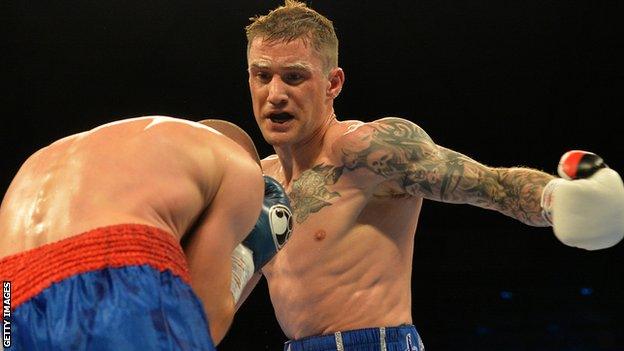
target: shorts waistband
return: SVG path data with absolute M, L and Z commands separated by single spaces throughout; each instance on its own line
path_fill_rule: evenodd
M 0 275 L 2 279 L 12 281 L 12 307 L 16 308 L 54 283 L 74 275 L 106 268 L 116 268 L 135 265 L 149 265 L 160 271 L 169 270 L 190 285 L 190 276 L 184 253 L 173 235 L 159 228 L 138 224 L 120 224 L 93 229 L 81 234 L 0 259 Z
M 295 340 L 291 340 L 285 343 L 284 348 L 285 351 L 313 351 L 336 350 L 340 351 L 347 350 L 351 347 L 369 344 L 380 344 L 379 350 L 386 350 L 386 345 L 403 341 L 406 336 L 412 332 L 419 338 L 416 328 L 412 325 L 402 325 L 394 327 L 387 327 L 367 328 L 336 332 L 332 334 L 313 336 Z M 413 341 L 414 345 L 423 344 L 419 339 Z

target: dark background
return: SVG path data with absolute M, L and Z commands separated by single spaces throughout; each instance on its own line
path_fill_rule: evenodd
M 341 1 L 317 0 L 310 5 L 334 21 L 341 42 L 340 63 L 346 73 L 346 84 L 335 105 L 339 119 L 373 120 L 385 116 L 400 116 L 418 123 L 438 143 L 492 166 L 528 166 L 554 173 L 561 153 L 574 148 L 591 150 L 601 155 L 611 167 L 623 173 L 621 108 L 624 92 L 622 1 L 539 0 L 508 1 L 504 0 Z M 271 153 L 254 123 L 247 86 L 244 27 L 250 17 L 280 5 L 279 1 L 82 1 L 4 1 L 0 7 L 2 29 L 2 103 L 0 189 L 3 193 L 26 156 L 61 137 L 118 119 L 151 114 L 168 115 L 196 120 L 215 116 L 237 122 L 256 139 L 262 157 Z M 531 228 L 499 214 L 468 206 L 451 205 L 426 201 L 416 236 L 412 289 L 414 321 L 429 350 L 624 350 L 624 258 L 624 245 L 591 253 L 559 244 L 549 228 Z M 279 350 L 285 339 L 274 317 L 265 282 L 261 283 L 240 311 L 220 350 Z

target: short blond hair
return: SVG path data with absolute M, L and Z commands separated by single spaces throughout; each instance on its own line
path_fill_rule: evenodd
M 252 17 L 249 19 L 253 22 L 245 28 L 248 43 L 247 48 L 248 54 L 252 42 L 255 38 L 260 37 L 270 42 L 275 42 L 279 41 L 290 42 L 297 39 L 302 39 L 307 43 L 311 44 L 321 57 L 324 65 L 324 70 L 326 73 L 333 68 L 338 67 L 338 41 L 333 24 L 331 21 L 311 8 L 307 7 L 305 3 L 294 0 L 285 0 L 285 4 L 271 11 L 266 15 Z

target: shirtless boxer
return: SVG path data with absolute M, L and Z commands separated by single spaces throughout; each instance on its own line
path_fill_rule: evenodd
M 591 250 L 614 246 L 624 234 L 624 188 L 618 174 L 605 166 L 596 155 L 580 152 L 567 153 L 561 161 L 570 175 L 582 164 L 595 174 L 583 180 L 564 180 L 534 169 L 488 167 L 458 153 L 435 144 L 425 131 L 410 121 L 393 117 L 383 118 L 369 123 L 337 120 L 332 103 L 342 89 L 345 76 L 337 61 L 338 43 L 331 21 L 301 3 L 287 0 L 285 5 L 254 19 L 247 28 L 249 84 L 255 118 L 266 141 L 273 146 L 276 154 L 261 161 L 264 171 L 279 180 L 285 188 L 291 201 L 296 221 L 292 240 L 262 271 L 267 279 L 271 298 L 279 324 L 291 340 L 285 344 L 285 350 L 423 350 L 422 342 L 412 323 L 410 286 L 414 236 L 423 199 L 468 204 L 498 211 L 533 226 L 549 226 L 553 220 L 555 235 L 566 244 Z
M 277 251 L 289 234 L 282 230 L 278 238 L 272 228 L 283 226 L 272 207 L 286 208 L 288 202 L 279 184 L 267 177 L 263 178 L 253 142 L 241 129 L 222 121 L 208 120 L 201 123 L 161 116 L 149 116 L 113 122 L 57 141 L 33 154 L 22 166 L 13 180 L 0 206 L 0 278 L 12 282 L 12 345 L 18 350 L 212 350 L 225 334 L 232 320 L 236 303 L 246 279 Z M 183 238 L 185 243 L 183 252 L 180 242 Z

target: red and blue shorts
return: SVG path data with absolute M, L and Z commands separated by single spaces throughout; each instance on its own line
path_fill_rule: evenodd
M 123 224 L 96 229 L 24 252 L 0 260 L 0 278 L 11 283 L 11 346 L 8 350 L 199 350 L 215 350 L 202 304 L 190 287 L 190 277 L 184 254 L 172 235 L 160 229 L 145 225 Z

